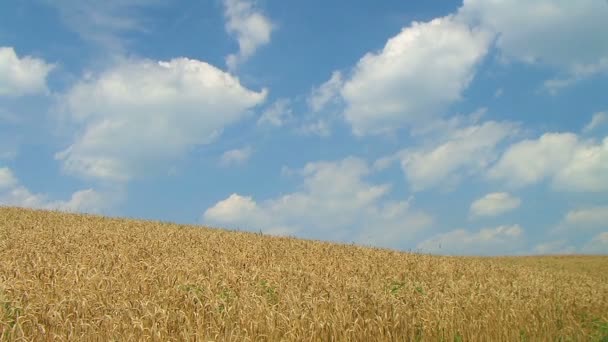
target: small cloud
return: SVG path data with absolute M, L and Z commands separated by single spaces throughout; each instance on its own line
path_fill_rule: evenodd
M 437 235 L 426 240 L 418 244 L 417 249 L 423 252 L 435 253 L 453 255 L 491 255 L 512 253 L 522 247 L 523 229 L 517 224 L 513 225 L 505 225 L 492 228 L 485 228 L 475 232 L 459 229 Z
M 597 206 L 585 208 L 569 211 L 566 215 L 564 219 L 564 223 L 570 226 L 578 228 L 593 227 L 606 226 L 608 223 L 608 206 Z
M 11 188 L 17 185 L 17 181 L 12 172 L 9 168 L 3 167 L 5 168 L 0 168 L 0 190 Z
M 319 120 L 303 124 L 297 131 L 305 135 L 317 135 L 322 137 L 326 137 L 331 134 L 331 130 L 327 121 L 323 120 Z
M 573 246 L 568 244 L 567 240 L 554 240 L 556 241 L 551 241 L 538 244 L 532 249 L 535 254 L 547 255 L 548 254 L 572 254 L 576 253 L 576 248 Z
M 490 193 L 481 198 L 478 199 L 473 202 L 470 207 L 470 213 L 472 217 L 496 216 L 515 209 L 519 207 L 521 203 L 520 199 L 505 192 L 499 192 L 495 193 Z
M 593 239 L 583 246 L 582 251 L 583 253 L 592 254 L 608 254 L 608 232 L 602 232 L 595 236 Z
M 41 0 L 46 4 L 57 10 L 59 17 L 67 28 L 79 35 L 82 40 L 99 46 L 101 51 L 112 54 L 125 52 L 127 40 L 124 35 L 131 32 L 145 32 L 149 29 L 145 26 L 146 20 L 143 14 L 145 8 L 159 6 L 167 2 L 154 0 L 131 0 L 109 1 L 71 0 Z
M 269 125 L 277 127 L 281 127 L 291 118 L 293 114 L 290 105 L 290 101 L 287 99 L 280 99 L 276 101 L 265 110 L 260 117 L 257 122 L 258 125 Z
M 576 65 L 572 67 L 567 76 L 561 78 L 557 78 L 546 80 L 543 84 L 544 88 L 552 95 L 556 95 L 559 91 L 576 83 L 591 77 L 591 76 L 608 72 L 608 58 L 601 58 L 597 64 L 583 65 Z
M 227 151 L 223 153 L 220 159 L 220 166 L 226 167 L 236 165 L 243 165 L 249 160 L 253 153 L 253 149 L 250 146 L 239 149 L 235 149 Z
M 499 88 L 495 91 L 494 96 L 494 98 L 499 98 L 503 95 L 504 91 L 503 88 Z
M 330 79 L 318 87 L 313 88 L 307 100 L 309 106 L 313 112 L 319 112 L 329 104 L 337 100 L 344 82 L 340 71 L 334 71 Z
M 598 112 L 593 115 L 593 116 L 591 120 L 583 129 L 583 133 L 588 133 L 608 123 L 608 113 L 606 112 Z
M 53 70 L 55 66 L 46 62 L 41 59 L 28 56 L 19 57 L 12 47 L 0 47 L 0 96 L 11 96 L 11 97 L 44 93 L 48 93 L 48 89 L 46 83 L 48 74 Z M 6 112 L 3 116 L 7 116 Z
M 255 7 L 252 2 L 245 0 L 224 0 L 225 16 L 227 20 L 226 29 L 228 33 L 235 36 L 239 45 L 239 52 L 236 54 L 230 54 L 226 59 L 227 66 L 231 70 L 235 70 L 239 64 L 251 57 L 259 47 L 269 43 L 271 34 L 274 28 L 272 22 L 257 9 Z

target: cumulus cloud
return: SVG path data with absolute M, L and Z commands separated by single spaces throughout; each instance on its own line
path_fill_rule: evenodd
M 0 96 L 18 96 L 43 93 L 48 92 L 46 81 L 48 75 L 55 66 L 46 62 L 42 59 L 29 56 L 18 57 L 13 47 L 0 47 Z
M 515 209 L 519 207 L 521 203 L 520 199 L 511 195 L 511 194 L 504 192 L 497 192 L 493 193 L 489 193 L 473 202 L 470 207 L 470 213 L 472 217 L 496 216 Z
M 485 0 L 465 0 L 459 12 L 459 16 L 470 22 L 477 23 L 496 34 L 497 38 L 496 45 L 505 59 L 521 61 L 525 63 L 547 65 L 561 71 L 567 76 L 562 79 L 556 79 L 546 85 L 554 90 L 591 75 L 608 71 L 608 25 L 606 21 L 608 14 L 608 2 L 597 0 L 568 1 L 564 0 L 541 0 L 535 1 L 517 0 L 513 1 Z
M 459 229 L 436 235 L 418 244 L 417 249 L 423 252 L 453 255 L 492 255 L 512 253 L 517 251 L 522 247 L 523 239 L 523 229 L 517 224 L 515 225 L 506 225 L 493 228 L 485 228 L 475 232 Z
M 258 125 L 268 125 L 272 126 L 279 127 L 283 126 L 288 120 L 290 120 L 293 114 L 291 107 L 290 101 L 287 99 L 280 99 L 276 101 L 265 110 L 260 117 L 257 122 Z
M 54 200 L 50 200 L 47 195 L 33 193 L 20 183 L 9 168 L 0 168 L 0 205 L 26 207 L 40 209 L 58 210 L 72 212 L 76 212 L 99 213 L 108 208 L 112 205 L 110 196 L 98 192 L 92 189 L 81 190 L 73 193 L 68 201 Z
M 135 175 L 144 172 L 153 167 L 154 163 L 182 155 L 194 146 L 210 143 L 221 134 L 224 127 L 236 122 L 246 116 L 249 109 L 263 102 L 267 93 L 265 89 L 259 92 L 247 89 L 240 84 L 238 79 L 202 61 L 184 58 L 179 58 L 168 61 L 132 60 L 125 61 L 99 74 L 86 77 L 73 86 L 62 98 L 62 108 L 68 113 L 71 120 L 78 128 L 78 133 L 73 144 L 63 151 L 56 154 L 56 158 L 62 161 L 64 170 L 70 174 L 111 181 L 127 181 Z
M 405 149 L 397 154 L 406 177 L 413 189 L 417 191 L 439 186 L 452 187 L 464 176 L 468 176 L 482 172 L 497 158 L 497 148 L 498 144 L 514 134 L 517 130 L 517 126 L 511 123 L 488 121 L 483 123 L 462 127 L 446 129 L 444 136 L 426 146 Z M 387 160 L 379 160 L 377 167 L 386 167 Z
M 473 77 L 475 67 L 486 54 L 491 40 L 491 35 L 483 31 L 471 27 L 454 16 L 448 16 L 427 22 L 415 22 L 405 28 L 397 35 L 389 39 L 383 49 L 376 53 L 369 53 L 360 59 L 352 73 L 352 77 L 344 82 L 341 93 L 346 105 L 344 117 L 351 125 L 355 134 L 360 135 L 381 133 L 428 119 L 440 113 L 452 102 L 459 100 Z
M 608 137 L 601 142 L 581 141 L 575 133 L 546 133 L 537 139 L 525 140 L 511 145 L 501 157 L 499 161 L 488 171 L 488 178 L 502 180 L 513 186 L 522 186 L 536 183 L 545 179 L 550 178 L 555 189 L 565 191 L 594 192 L 608 191 Z
M 227 20 L 226 27 L 227 32 L 236 37 L 239 45 L 239 53 L 227 56 L 226 62 L 229 69 L 234 70 L 238 65 L 252 56 L 259 47 L 269 43 L 273 27 L 272 22 L 254 6 L 253 2 L 246 0 L 224 0 L 225 16 Z
M 608 231 L 597 234 L 593 239 L 583 246 L 582 251 L 583 253 L 592 254 L 608 254 Z
M 304 237 L 321 238 L 345 241 L 354 236 L 358 242 L 390 247 L 399 247 L 401 243 L 410 239 L 413 234 L 431 224 L 433 219 L 426 213 L 412 209 L 409 201 L 393 201 L 385 198 L 391 189 L 387 184 L 376 185 L 366 182 L 363 178 L 369 174 L 370 170 L 366 162 L 360 159 L 350 157 L 340 161 L 307 163 L 305 167 L 294 172 L 302 178 L 301 190 L 272 199 L 257 201 L 249 196 L 234 194 L 210 207 L 203 213 L 203 220 L 206 224 L 233 227 L 241 227 L 252 230 L 260 230 L 273 234 L 290 234 Z
M 223 153 L 220 159 L 220 165 L 225 167 L 230 166 L 237 165 L 241 165 L 247 162 L 253 153 L 253 148 L 248 146 L 238 149 L 234 149 L 227 151 Z

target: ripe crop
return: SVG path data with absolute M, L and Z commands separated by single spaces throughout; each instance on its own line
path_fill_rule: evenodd
M 301 341 L 476 341 L 579 341 L 608 340 L 608 257 L 586 256 L 485 258 L 475 257 L 443 257 L 250 233 L 164 223 L 11 208 L 0 208 L 0 340 L 100 340 Z

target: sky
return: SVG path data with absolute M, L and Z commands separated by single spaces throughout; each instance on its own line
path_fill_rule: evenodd
M 169 0 L 8 0 L 0 3 L 0 205 L 37 208 L 186 223 L 310 239 L 446 255 L 608 254 L 608 0 L 545 0 L 385 1 Z

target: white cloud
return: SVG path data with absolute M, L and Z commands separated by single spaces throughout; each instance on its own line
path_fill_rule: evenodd
M 576 227 L 576 229 L 583 228 L 595 227 L 608 228 L 608 206 L 596 206 L 594 207 L 582 208 L 580 209 L 569 211 L 566 215 L 564 219 L 564 224 L 568 225 L 572 227 Z
M 302 134 L 307 135 L 317 135 L 323 137 L 327 137 L 331 135 L 331 127 L 334 122 L 341 119 L 341 112 L 343 108 L 340 93 L 344 83 L 343 76 L 340 71 L 334 71 L 329 80 L 317 87 L 313 87 L 310 93 L 306 99 L 307 104 L 310 111 L 299 124 L 297 131 Z
M 19 57 L 12 47 L 0 47 L 0 96 L 18 96 L 48 92 L 46 81 L 48 75 L 55 65 L 48 63 L 41 59 L 28 56 Z
M 336 101 L 338 98 L 344 81 L 343 80 L 341 72 L 337 71 L 332 73 L 331 78 L 320 86 L 313 88 L 307 100 L 309 106 L 313 112 L 319 112 L 329 104 Z
M 247 162 L 253 153 L 253 149 L 248 146 L 240 149 L 234 149 L 227 151 L 223 153 L 220 159 L 220 165 L 225 167 L 235 165 L 241 165 Z
M 129 32 L 146 32 L 145 19 L 142 15 L 142 9 L 153 5 L 156 6 L 167 1 L 155 0 L 106 0 L 102 1 L 90 0 L 43 0 L 46 4 L 56 9 L 67 28 L 78 34 L 84 40 L 96 44 L 103 48 L 104 52 L 121 53 L 125 48 L 126 39 L 122 35 Z
M 588 124 L 587 123 L 583 129 L 583 133 L 588 133 L 604 125 L 608 124 L 608 113 L 606 112 L 596 112 L 592 117 L 591 121 Z
M 0 191 L 5 189 L 14 187 L 17 183 L 17 181 L 10 169 L 9 169 L 5 167 L 4 168 L 0 168 Z
M 384 199 L 390 190 L 389 184 L 373 185 L 362 179 L 371 172 L 368 166 L 363 160 L 350 157 L 340 161 L 309 163 L 296 173 L 303 177 L 300 191 L 283 195 L 277 198 L 258 202 L 251 197 L 234 194 L 210 207 L 204 212 L 203 219 L 206 224 L 235 227 L 242 227 L 252 230 L 262 230 L 269 233 L 280 234 L 296 234 L 302 236 L 346 241 L 349 236 L 356 236 L 357 241 L 381 246 L 396 247 L 401 243 L 410 239 L 412 234 L 431 224 L 432 218 L 427 214 L 410 208 L 410 201 L 395 201 Z
M 25 187 L 15 178 L 10 169 L 6 168 L 0 168 L 0 205 L 24 207 L 42 209 L 58 210 L 72 212 L 100 213 L 111 206 L 113 201 L 109 195 L 100 193 L 92 189 L 81 190 L 72 194 L 70 199 L 66 201 L 54 200 L 50 200 L 47 195 L 33 193 Z
M 473 77 L 475 66 L 486 55 L 490 42 L 491 36 L 485 32 L 471 28 L 453 15 L 422 23 L 416 22 L 405 28 L 396 36 L 388 40 L 381 52 L 365 54 L 354 69 L 352 77 L 345 81 L 341 94 L 346 103 L 345 118 L 352 126 L 354 133 L 358 135 L 383 133 L 410 124 L 426 120 L 440 113 L 452 102 L 459 100 Z
M 490 178 L 499 179 L 503 179 L 513 185 L 528 185 L 539 181 L 551 174 L 556 172 L 559 168 L 568 163 L 578 143 L 577 135 L 570 133 L 547 133 L 535 140 L 525 140 L 511 145 L 502 156 L 498 163 L 489 171 Z
M 266 90 L 255 92 L 244 88 L 236 78 L 204 62 L 185 58 L 180 58 L 165 62 L 157 62 L 146 60 L 132 60 L 123 62 L 97 75 L 86 77 L 71 88 L 62 99 L 63 108 L 79 128 L 79 133 L 72 145 L 55 156 L 62 161 L 64 170 L 71 174 L 113 181 L 126 181 L 138 173 L 147 172 L 156 162 L 178 157 L 194 146 L 210 143 L 221 134 L 224 127 L 241 119 L 247 114 L 247 110 L 263 102 L 266 96 Z
M 606 58 L 602 58 L 597 64 L 589 66 L 575 67 L 566 75 L 544 81 L 543 86 L 550 94 L 555 95 L 562 89 L 572 85 L 578 82 L 595 75 L 608 72 L 608 57 Z
M 293 115 L 290 102 L 288 99 L 280 99 L 276 101 L 265 110 L 260 117 L 257 122 L 258 125 L 269 125 L 277 127 L 283 126 Z
M 515 209 L 519 207 L 521 203 L 520 199 L 511 195 L 511 194 L 504 192 L 498 192 L 494 193 L 489 193 L 473 202 L 470 207 L 470 212 L 473 217 L 496 216 Z
M 506 254 L 516 252 L 522 247 L 523 239 L 523 230 L 517 223 L 516 225 L 502 226 L 491 228 L 484 228 L 477 232 L 471 232 L 463 229 L 459 229 L 444 233 L 439 234 L 418 244 L 417 249 L 424 252 L 453 255 L 489 255 Z
M 494 94 L 494 98 L 498 98 L 502 97 L 502 96 L 504 93 L 504 89 L 502 88 L 498 88 L 495 92 Z
M 327 121 L 322 119 L 317 119 L 319 120 L 304 123 L 298 128 L 298 132 L 302 134 L 309 135 L 317 135 L 323 137 L 328 137 L 331 133 L 330 125 Z
M 593 239 L 583 246 L 582 251 L 583 253 L 592 254 L 608 254 L 608 231 L 597 234 Z
M 566 0 L 539 0 L 535 1 L 517 0 L 510 1 L 490 0 L 465 0 L 463 6 L 459 11 L 459 16 L 470 22 L 480 23 L 484 27 L 498 35 L 496 43 L 504 58 L 532 64 L 544 64 L 557 69 L 568 75 L 563 79 L 556 79 L 545 85 L 554 90 L 591 75 L 608 71 L 608 25 L 606 21 L 608 14 L 608 2 L 597 0 L 570 1 Z
M 600 192 L 608 190 L 608 137 L 598 144 L 592 141 L 580 141 L 574 133 L 546 133 L 536 140 L 526 140 L 516 143 L 509 147 L 496 164 L 488 171 L 488 178 L 502 180 L 513 186 L 521 186 L 536 183 L 548 178 L 552 178 L 552 184 L 555 190 L 589 192 Z
M 248 0 L 224 0 L 225 12 L 225 16 L 227 20 L 226 27 L 227 32 L 235 36 L 239 45 L 239 53 L 230 55 L 225 59 L 230 70 L 234 70 L 238 65 L 252 56 L 259 47 L 270 42 L 270 37 L 274 27 L 270 20 L 265 16 Z
M 538 244 L 532 249 L 535 254 L 547 255 L 548 254 L 572 254 L 576 253 L 576 248 L 573 246 L 568 244 L 567 240 L 555 240 L 553 241 L 545 242 Z
M 483 171 L 496 159 L 497 153 L 496 149 L 498 144 L 516 132 L 517 128 L 514 124 L 489 121 L 480 124 L 446 130 L 446 135 L 438 142 L 434 142 L 429 146 L 402 150 L 399 154 L 402 168 L 413 189 L 417 191 L 441 185 L 451 187 L 455 185 L 464 175 L 469 176 Z
M 601 143 L 595 144 L 591 142 L 582 142 L 575 151 L 570 161 L 562 168 L 558 172 L 555 176 L 553 181 L 555 189 L 566 191 L 595 192 L 603 192 L 608 191 L 608 136 Z

